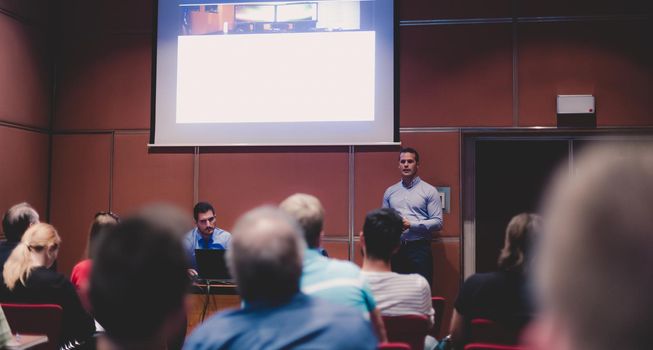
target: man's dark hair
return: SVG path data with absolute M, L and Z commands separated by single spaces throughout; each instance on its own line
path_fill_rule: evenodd
M 369 212 L 366 217 L 363 229 L 365 248 L 366 253 L 370 258 L 382 260 L 388 262 L 396 249 L 400 243 L 400 237 L 403 231 L 403 220 L 397 211 L 391 208 L 381 208 Z
M 193 216 L 195 221 L 197 221 L 200 213 L 204 213 L 210 210 L 211 210 L 213 214 L 215 214 L 215 210 L 213 206 L 210 203 L 206 202 L 198 202 L 194 207 L 193 212 Z
M 96 319 L 105 329 L 110 339 L 118 344 L 126 344 L 154 339 L 168 318 L 183 309 L 183 301 L 189 286 L 189 279 L 187 275 L 187 260 L 179 233 L 170 225 L 141 217 L 131 217 L 112 228 L 109 232 L 101 237 L 96 247 L 93 269 L 90 282 L 90 299 Z
M 413 148 L 409 147 L 402 147 L 399 153 L 400 155 L 403 153 L 411 153 L 415 155 L 415 160 L 418 164 L 419 162 L 419 154 L 417 150 Z
M 35 209 L 30 204 L 23 202 L 13 206 L 4 214 L 2 222 L 2 229 L 7 240 L 13 242 L 18 242 L 21 240 L 22 236 L 29 226 L 39 222 L 39 216 Z

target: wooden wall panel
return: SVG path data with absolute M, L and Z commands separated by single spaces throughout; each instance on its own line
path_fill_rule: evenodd
M 556 0 L 550 1 L 516 1 L 518 16 L 538 17 L 545 16 L 584 16 L 607 15 L 619 15 L 630 14 L 638 15 L 646 13 L 651 14 L 651 5 L 650 1 L 632 0 L 617 1 L 605 0 L 578 0 L 572 1 Z
M 89 129 L 93 130 L 134 129 L 149 129 L 150 121 L 151 63 L 151 35 L 130 35 L 79 37 L 70 37 L 63 45 L 59 59 L 60 73 L 59 72 L 54 130 L 72 130 Z
M 59 271 L 66 274 L 70 274 L 72 267 L 82 258 L 87 242 L 89 225 L 95 213 L 109 209 L 110 174 L 110 162 L 112 139 L 110 134 L 90 134 L 86 135 L 53 135 L 51 195 L 51 222 L 58 230 L 63 240 L 59 255 L 58 262 Z
M 511 17 L 512 8 L 510 0 L 489 1 L 477 0 L 467 1 L 463 2 L 454 0 L 441 0 L 437 1 L 427 0 L 414 0 L 406 1 L 398 0 L 399 14 L 401 20 L 424 20 L 439 19 L 462 18 Z
M 2 167 L 0 174 L 0 216 L 4 214 L 9 207 L 20 202 L 26 201 L 32 205 L 40 215 L 42 220 L 46 220 L 48 181 L 49 136 L 44 133 L 32 132 L 0 125 L 0 160 Z
M 512 126 L 512 36 L 510 24 L 486 24 L 474 25 L 400 27 L 400 111 L 402 127 L 439 126 Z
M 155 150 L 148 150 L 149 133 L 115 133 L 112 192 L 112 210 L 121 214 L 125 214 L 151 202 L 168 202 L 181 208 L 191 217 L 193 204 L 193 157 L 192 149 L 187 149 L 176 151 L 159 152 Z
M 88 1 L 78 0 L 60 0 L 61 16 L 65 19 L 62 23 L 65 32 L 72 33 L 87 33 L 91 32 L 95 33 L 99 32 L 108 33 L 125 33 L 129 32 L 148 33 L 153 31 L 153 0 L 122 1 L 104 0 L 94 0 L 91 6 Z
M 343 260 L 349 260 L 349 246 L 348 242 L 344 241 L 327 241 L 323 240 L 321 245 L 327 252 L 330 258 L 333 258 Z
M 230 230 L 237 218 L 248 210 L 263 204 L 276 204 L 295 192 L 304 192 L 314 195 L 320 199 L 325 209 L 325 235 L 342 236 L 348 234 L 348 154 L 345 148 L 258 148 L 252 149 L 238 148 L 221 150 L 214 153 L 201 153 L 199 168 L 199 199 L 212 202 L 217 212 L 219 226 Z
M 445 240 L 443 241 L 436 241 L 432 243 L 434 276 L 434 280 L 431 289 L 433 295 L 442 296 L 446 298 L 445 309 L 440 337 L 445 336 L 448 332 L 454 303 L 458 293 L 461 280 L 461 264 L 460 260 L 461 252 L 459 240 Z
M 596 96 L 597 124 L 601 126 L 632 126 L 653 125 L 653 116 L 649 107 L 651 95 L 653 91 L 653 44 L 647 34 L 651 29 L 651 22 L 637 21 L 633 22 L 543 23 L 528 23 L 519 25 L 519 126 L 554 126 L 556 122 L 556 94 L 591 94 Z
M 0 120 L 18 124 L 43 128 L 48 128 L 50 116 L 51 67 L 50 52 L 48 46 L 47 36 L 42 28 L 28 25 L 0 12 Z
M 391 185 L 399 181 L 401 177 L 398 167 L 398 157 L 399 147 L 356 147 L 355 152 L 355 161 L 354 165 L 355 173 L 354 184 L 355 190 L 354 231 L 357 235 L 362 229 L 366 214 L 370 211 L 381 207 L 384 191 Z

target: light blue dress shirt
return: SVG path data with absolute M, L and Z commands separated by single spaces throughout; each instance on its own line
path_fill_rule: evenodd
M 389 187 L 384 193 L 382 207 L 395 209 L 410 222 L 410 228 L 405 231 L 402 235 L 402 240 L 408 241 L 425 239 L 430 240 L 433 232 L 439 231 L 442 227 L 442 207 L 438 193 L 435 187 L 423 181 L 419 177 L 415 177 L 409 186 L 404 186 L 402 181 Z

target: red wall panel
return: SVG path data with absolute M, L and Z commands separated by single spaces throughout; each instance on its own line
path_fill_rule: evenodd
M 355 171 L 354 186 L 355 190 L 354 231 L 357 236 L 362 229 L 367 212 L 381 207 L 384 192 L 391 185 L 400 180 L 400 173 L 398 169 L 398 157 L 399 147 L 356 147 L 355 152 L 355 163 L 354 167 Z
M 0 125 L 0 162 L 3 168 L 0 172 L 0 215 L 4 214 L 8 208 L 17 203 L 27 201 L 35 208 L 40 215 L 42 220 L 46 220 L 48 181 L 49 136 L 44 133 L 32 132 Z
M 327 252 L 330 258 L 333 258 L 343 260 L 349 260 L 349 246 L 348 242 L 340 241 L 325 241 L 323 240 L 321 245 Z
M 516 1 L 518 16 L 538 17 L 545 16 L 582 16 L 605 15 L 616 15 L 633 14 L 638 15 L 644 13 L 651 13 L 651 5 L 649 1 L 633 0 L 614 1 L 608 0 L 578 0 L 572 1 L 556 0 L 550 1 Z
M 63 45 L 61 52 L 54 126 L 54 130 L 101 129 L 149 129 L 150 119 L 151 61 L 151 35 L 123 35 L 119 36 L 71 37 Z
M 554 126 L 556 122 L 556 94 L 591 94 L 596 96 L 597 124 L 601 126 L 626 126 L 653 125 L 653 117 L 648 106 L 653 88 L 653 72 L 651 64 L 653 60 L 653 47 L 647 29 L 652 29 L 650 23 L 636 21 L 632 22 L 543 23 L 533 23 L 521 24 L 519 28 L 519 126 Z
M 49 127 L 51 82 L 50 67 L 51 60 L 46 36 L 40 28 L 27 25 L 0 12 L 0 120 L 30 126 L 45 128 Z
M 511 24 L 485 24 L 474 25 L 400 27 L 400 111 L 402 127 L 437 126 L 512 126 L 512 41 Z
M 314 195 L 320 199 L 325 209 L 325 235 L 346 236 L 348 232 L 348 158 L 345 148 L 269 148 L 243 149 L 226 149 L 220 152 L 200 154 L 199 177 L 199 200 L 211 201 L 217 210 L 218 226 L 230 229 L 237 218 L 248 210 L 263 204 L 276 204 L 295 192 L 304 192 Z
M 440 336 L 443 336 L 449 333 L 449 329 L 451 317 L 453 310 L 453 305 L 458 294 L 461 274 L 460 263 L 461 250 L 460 249 L 460 243 L 457 239 L 452 241 L 446 240 L 444 241 L 437 241 L 432 243 L 434 276 L 434 281 L 431 288 L 433 295 L 442 296 L 446 298 L 445 309 L 443 317 L 443 323 Z
M 129 212 L 151 202 L 168 202 L 177 206 L 186 211 L 190 218 L 192 214 L 193 198 L 193 154 L 191 149 L 163 153 L 156 150 L 148 150 L 149 133 L 116 133 L 115 135 L 112 189 L 112 210 L 121 214 Z
M 153 31 L 153 0 L 122 1 L 108 0 L 94 0 L 91 5 L 88 1 L 78 0 L 62 0 L 59 7 L 65 32 L 72 33 L 87 33 L 91 32 L 116 33 L 136 32 L 141 33 L 147 33 Z
M 398 0 L 399 14 L 401 20 L 424 20 L 439 19 L 462 18 L 510 17 L 512 9 L 510 0 L 491 1 L 475 0 L 468 1 L 444 0 L 435 1 L 431 0 Z
M 60 251 L 58 260 L 59 271 L 69 274 L 73 266 L 82 258 L 87 243 L 89 226 L 96 212 L 109 209 L 110 174 L 111 150 L 112 141 L 111 134 L 91 134 L 87 135 L 53 135 L 51 195 L 51 222 L 58 230 L 63 242 Z

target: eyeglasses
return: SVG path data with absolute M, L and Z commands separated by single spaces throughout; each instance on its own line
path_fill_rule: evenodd
M 94 218 L 96 218 L 100 216 L 107 215 L 117 221 L 115 222 L 120 222 L 120 217 L 116 214 L 110 211 L 101 211 L 96 213 Z

